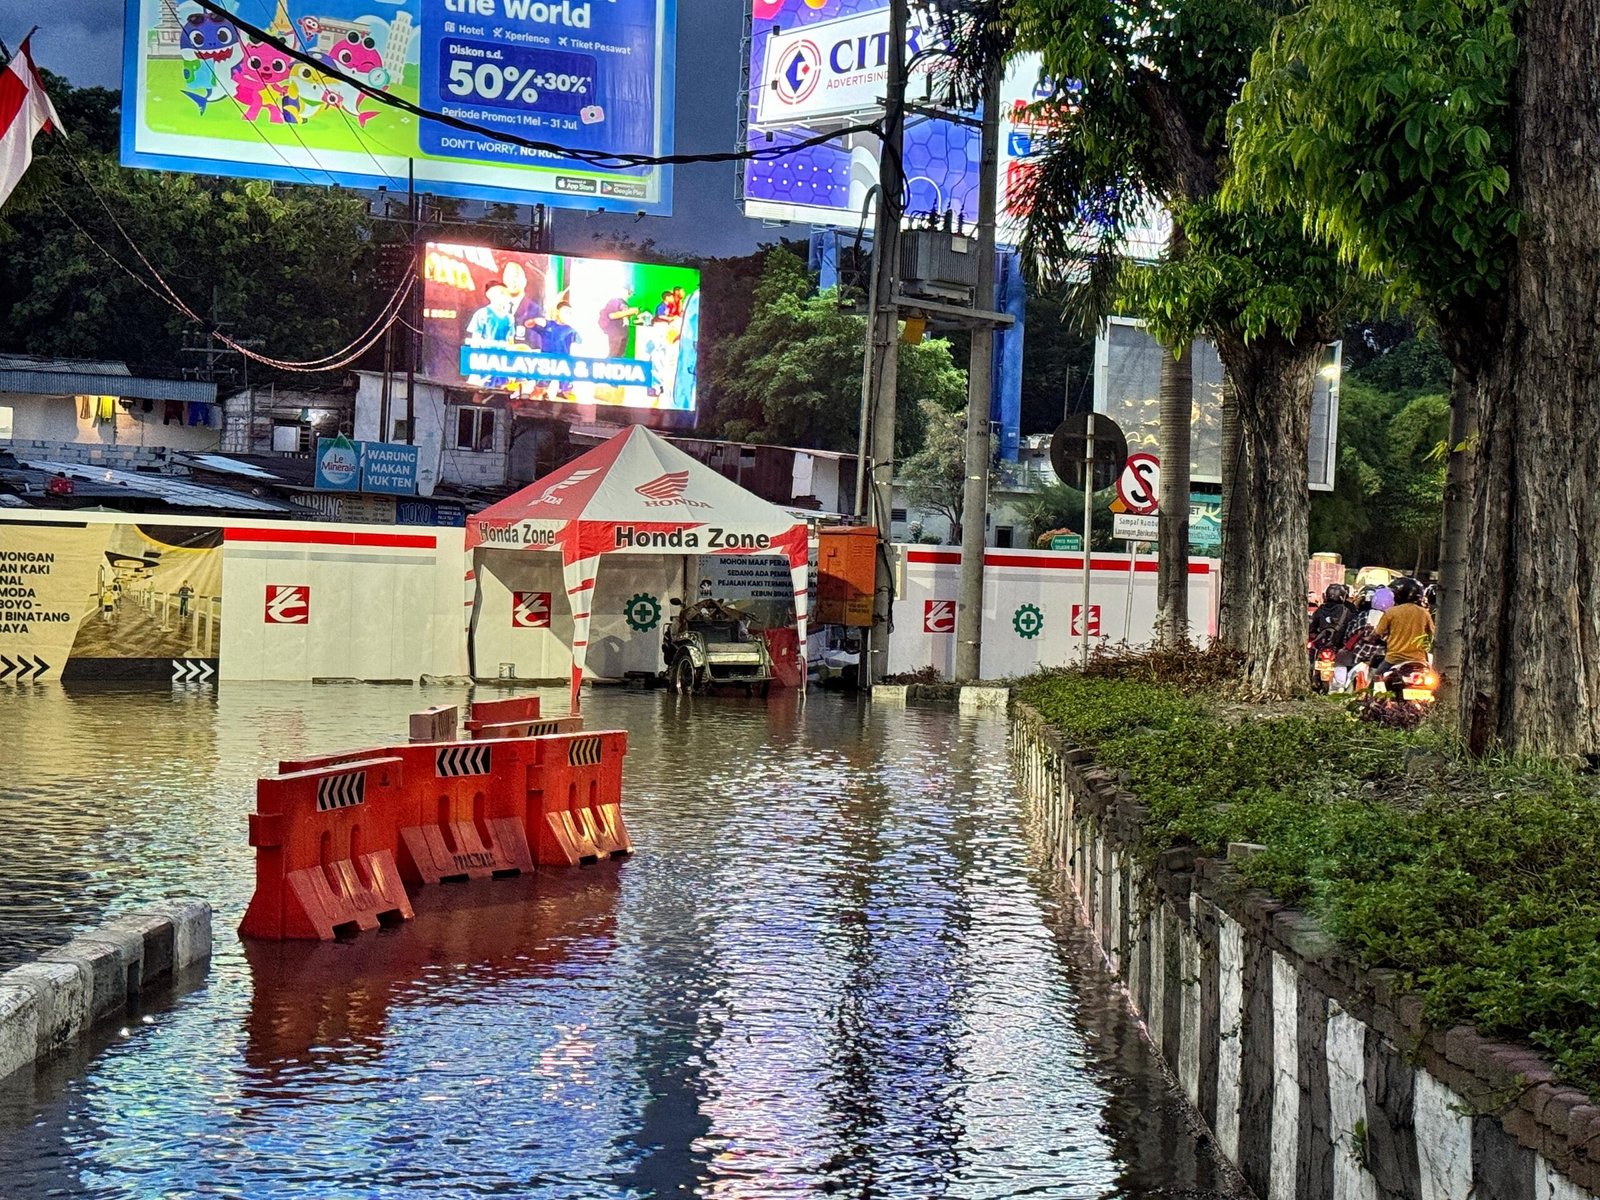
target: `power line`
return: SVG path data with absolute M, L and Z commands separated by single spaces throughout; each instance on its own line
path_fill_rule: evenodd
M 658 156 L 581 150 L 486 127 L 421 105 L 381 90 L 373 91 L 371 85 L 347 74 L 330 59 L 321 59 L 289 44 L 268 31 L 245 21 L 214 0 L 191 0 L 195 4 L 246 33 L 259 44 L 268 45 L 321 72 L 359 89 L 380 103 L 405 112 L 421 120 L 429 120 L 487 139 L 585 163 L 597 169 L 618 171 L 636 167 L 752 161 L 772 161 L 857 133 L 882 133 L 881 122 L 860 123 L 796 142 L 768 148 L 698 154 L 679 154 Z

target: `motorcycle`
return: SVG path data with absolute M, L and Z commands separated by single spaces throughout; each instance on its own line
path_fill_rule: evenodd
M 1415 662 L 1394 664 L 1384 672 L 1381 682 L 1393 698 L 1397 697 L 1402 701 L 1427 706 L 1434 702 L 1439 684 L 1439 676 L 1428 664 Z
M 1334 647 L 1322 646 L 1319 650 L 1317 640 L 1308 641 L 1308 655 L 1314 655 L 1312 662 L 1312 685 L 1313 691 L 1325 694 L 1334 689 L 1337 670 L 1337 655 Z

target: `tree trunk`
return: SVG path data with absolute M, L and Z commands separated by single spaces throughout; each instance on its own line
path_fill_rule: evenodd
M 1460 676 L 1468 564 L 1468 547 L 1472 509 L 1472 437 L 1475 427 L 1476 381 L 1467 368 L 1457 365 L 1452 372 L 1451 413 L 1439 553 L 1438 594 L 1433 660 L 1446 697 L 1454 693 Z
M 1219 600 L 1218 637 L 1224 644 L 1240 646 L 1240 631 L 1245 624 L 1240 583 L 1251 571 L 1250 562 L 1252 554 L 1248 532 L 1255 521 L 1251 489 L 1238 487 L 1241 444 L 1237 398 L 1230 374 L 1224 370 L 1220 432 L 1221 481 L 1222 491 L 1221 588 Z
M 1600 440 L 1593 433 L 1600 416 L 1600 325 L 1594 318 L 1600 286 L 1600 121 L 1600 38 L 1600 0 L 1532 0 L 1523 10 L 1513 175 L 1523 216 L 1509 289 L 1505 338 L 1484 377 L 1477 411 L 1480 436 L 1473 483 L 1475 569 L 1468 576 L 1459 712 L 1470 747 L 1477 753 L 1498 745 L 1517 751 L 1570 755 L 1600 752 Z
M 1159 436 L 1161 452 L 1161 471 L 1157 593 L 1157 641 L 1164 645 L 1178 645 L 1188 639 L 1188 566 L 1193 392 L 1192 347 L 1184 347 L 1179 355 L 1164 350 L 1160 380 Z
M 1164 349 L 1159 386 L 1159 441 L 1161 456 L 1161 482 L 1159 498 L 1159 525 L 1156 640 L 1160 645 L 1175 646 L 1188 641 L 1188 568 L 1193 400 L 1193 345 Z M 1187 250 L 1187 243 L 1181 223 L 1174 219 L 1168 250 L 1169 258 L 1181 258 Z
M 1265 698 L 1284 698 L 1304 691 L 1309 681 L 1305 651 L 1309 500 L 1307 459 L 1312 395 L 1322 342 L 1311 333 L 1292 343 L 1273 330 L 1248 344 L 1232 337 L 1218 337 L 1218 351 L 1230 378 L 1238 431 L 1225 430 L 1224 453 L 1228 455 L 1227 436 L 1235 437 L 1233 466 L 1226 466 L 1224 596 L 1228 604 L 1227 641 L 1245 654 L 1244 675 L 1248 687 Z

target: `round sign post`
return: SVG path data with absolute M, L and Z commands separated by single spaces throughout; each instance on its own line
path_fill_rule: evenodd
M 1117 483 L 1118 495 L 1130 513 L 1138 515 L 1152 515 L 1158 511 L 1160 490 L 1160 460 L 1154 455 L 1142 452 L 1129 455 Z

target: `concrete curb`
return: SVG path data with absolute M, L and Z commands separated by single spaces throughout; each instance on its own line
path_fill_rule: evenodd
M 178 899 L 117 917 L 22 966 L 0 974 L 0 1078 L 73 1043 L 101 1020 L 123 1015 L 151 986 L 211 959 L 211 905 L 199 899 Z

